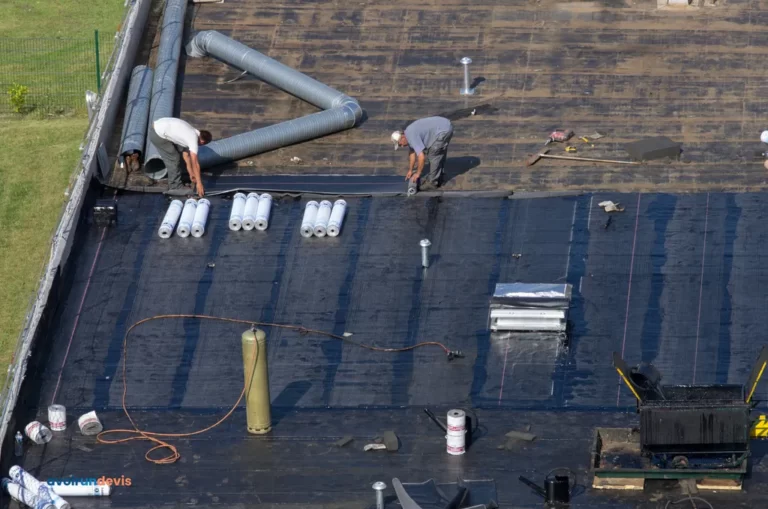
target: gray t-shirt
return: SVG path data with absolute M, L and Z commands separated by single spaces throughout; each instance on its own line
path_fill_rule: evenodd
M 410 124 L 404 131 L 407 141 L 412 150 L 417 154 L 421 153 L 432 146 L 440 134 L 449 132 L 452 128 L 451 122 L 446 118 L 434 116 L 436 117 L 429 117 L 417 120 Z

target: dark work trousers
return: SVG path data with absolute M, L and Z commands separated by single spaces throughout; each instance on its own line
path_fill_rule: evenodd
M 168 189 L 177 189 L 183 185 L 181 177 L 181 157 L 180 152 L 176 145 L 172 142 L 164 139 L 159 136 L 152 125 L 150 123 L 149 138 L 151 142 L 157 149 L 159 154 L 163 161 L 168 172 Z
M 453 129 L 452 125 L 449 131 L 439 134 L 433 144 L 425 150 L 425 155 L 429 162 L 429 173 L 427 174 L 426 181 L 433 185 L 437 186 L 442 185 L 445 164 L 447 157 L 448 147 L 453 135 Z

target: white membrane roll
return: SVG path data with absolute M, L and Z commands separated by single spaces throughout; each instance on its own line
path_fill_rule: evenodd
M 34 509 L 51 509 L 57 507 L 49 501 L 42 501 L 36 494 L 16 483 L 12 482 L 7 478 L 2 481 L 4 490 L 15 500 L 25 505 Z
M 195 214 L 197 204 L 196 200 L 190 198 L 185 203 L 177 229 L 177 236 L 184 238 L 190 235 Z
M 53 404 L 48 407 L 48 417 L 50 429 L 53 431 L 66 431 L 66 408 L 62 405 Z
M 328 223 L 330 219 L 332 208 L 331 201 L 323 200 L 320 204 L 314 224 L 314 234 L 318 237 L 324 237 L 327 232 Z
M 25 428 L 25 432 L 30 439 L 36 444 L 41 445 L 50 442 L 52 435 L 50 429 L 43 425 L 38 421 L 31 421 Z
M 36 495 L 42 503 L 48 502 L 58 509 L 70 509 L 69 503 L 51 490 L 47 484 L 41 482 L 33 476 L 24 470 L 19 466 L 13 466 L 9 471 L 9 476 L 11 480 L 30 492 Z
M 309 201 L 306 205 L 301 227 L 301 235 L 306 238 L 312 237 L 314 233 L 314 226 L 318 211 L 319 205 L 317 201 Z
M 73 484 L 69 485 L 55 484 L 48 487 L 56 494 L 62 496 L 84 497 L 89 496 L 109 496 L 111 493 L 111 488 L 109 485 L 89 484 Z
M 246 196 L 242 193 L 236 193 L 234 196 L 229 221 L 229 228 L 233 231 L 237 231 L 241 229 L 246 201 Z
M 259 197 L 258 193 L 253 192 L 248 194 L 243 214 L 242 225 L 243 229 L 250 231 L 256 226 L 256 219 L 259 202 Z
M 328 236 L 335 237 L 339 235 L 344 218 L 347 204 L 343 199 L 340 199 L 335 201 L 333 206 L 328 224 L 327 231 Z
M 446 453 L 453 455 L 460 455 L 465 453 L 466 418 L 465 411 L 458 409 L 453 409 L 447 412 L 446 427 L 447 434 L 446 437 Z
M 92 411 L 82 415 L 78 420 L 78 425 L 83 435 L 95 435 L 99 433 L 104 429 L 98 418 L 95 411 Z
M 204 234 L 210 207 L 210 201 L 204 198 L 199 200 L 198 200 L 192 225 L 192 236 L 199 239 Z
M 183 203 L 179 200 L 173 200 L 170 205 L 164 217 L 158 233 L 161 238 L 166 239 L 171 237 L 175 229 L 183 208 Z
M 267 193 L 265 193 L 260 196 L 256 215 L 255 226 L 258 231 L 265 231 L 268 227 L 272 203 L 272 197 Z

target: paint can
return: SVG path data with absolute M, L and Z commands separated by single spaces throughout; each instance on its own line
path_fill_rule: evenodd
M 446 427 L 447 434 L 446 437 L 447 444 L 446 453 L 453 455 L 461 455 L 465 453 L 466 425 L 466 415 L 464 411 L 459 409 L 453 409 L 447 412 Z
M 36 444 L 41 445 L 50 442 L 52 435 L 50 429 L 41 424 L 39 421 L 32 421 L 25 427 L 25 431 L 28 437 Z
M 99 433 L 104 429 L 98 418 L 95 411 L 92 411 L 82 415 L 78 420 L 78 424 L 82 434 L 85 435 L 95 435 Z
M 48 407 L 48 417 L 50 429 L 53 431 L 65 431 L 67 426 L 66 419 L 66 409 L 63 405 L 53 404 Z

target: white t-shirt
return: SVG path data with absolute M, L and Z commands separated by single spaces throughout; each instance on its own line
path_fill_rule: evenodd
M 172 142 L 180 146 L 188 148 L 191 153 L 198 154 L 198 141 L 200 132 L 192 127 L 189 123 L 180 119 L 171 117 L 167 117 L 156 120 L 153 125 L 156 132 L 161 138 Z

